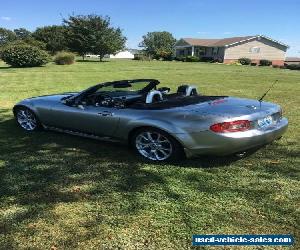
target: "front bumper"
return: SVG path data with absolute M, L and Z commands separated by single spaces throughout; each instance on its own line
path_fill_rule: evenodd
M 247 131 L 243 132 L 225 133 L 215 133 L 209 130 L 195 133 L 185 134 L 177 134 L 176 137 L 184 146 L 185 153 L 188 158 L 194 156 L 207 154 L 210 155 L 227 155 L 243 151 L 260 146 L 270 143 L 275 140 L 279 138 L 284 134 L 287 129 L 288 125 L 288 121 L 286 118 L 282 118 L 275 124 L 263 130 L 258 129 L 254 129 Z

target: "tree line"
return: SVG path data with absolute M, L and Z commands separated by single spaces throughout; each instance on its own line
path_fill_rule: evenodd
M 102 60 L 106 54 L 113 54 L 124 49 L 127 38 L 123 34 L 121 28 L 112 26 L 110 18 L 108 16 L 90 15 L 75 15 L 63 20 L 62 25 L 55 25 L 40 27 L 32 32 L 24 28 L 20 28 L 12 30 L 0 28 L 0 47 L 4 47 L 10 44 L 27 44 L 45 50 L 52 55 L 53 55 L 61 51 L 70 51 L 82 56 L 84 61 L 86 54 L 92 54 L 99 55 L 100 60 Z M 159 32 L 150 32 L 143 36 L 142 41 L 139 45 L 143 50 L 146 55 L 156 59 L 162 58 L 165 59 L 172 57 L 174 43 L 175 45 L 176 40 L 171 33 L 164 31 Z
M 118 27 L 116 28 L 111 26 L 110 18 L 96 15 L 79 15 L 75 16 L 70 16 L 68 19 L 64 19 L 62 25 L 56 25 L 41 27 L 37 28 L 33 33 L 24 28 L 21 28 L 13 30 L 9 30 L 4 28 L 0 28 L 0 46 L 4 46 L 8 44 L 22 42 L 38 47 L 47 51 L 53 55 L 58 52 L 66 50 L 75 52 L 84 58 L 88 53 L 97 54 L 100 58 L 101 61 L 105 54 L 112 54 L 125 48 L 126 37 L 122 33 L 121 29 Z

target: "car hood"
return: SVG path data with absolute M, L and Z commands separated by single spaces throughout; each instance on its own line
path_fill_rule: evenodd
M 27 100 L 33 101 L 37 100 L 41 101 L 39 100 L 60 100 L 65 97 L 68 97 L 78 94 L 78 92 L 64 92 L 66 93 L 53 94 L 49 95 L 45 95 L 41 96 L 33 97 L 26 99 Z

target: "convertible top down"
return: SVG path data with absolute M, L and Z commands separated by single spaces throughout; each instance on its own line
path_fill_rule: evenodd
M 25 99 L 14 106 L 13 110 L 18 124 L 27 131 L 33 131 L 41 128 L 65 132 L 92 138 L 126 141 L 135 148 L 136 152 L 148 160 L 157 161 L 175 161 L 185 156 L 189 157 L 204 154 L 225 155 L 243 151 L 269 143 L 276 139 L 280 138 L 287 128 L 288 122 L 286 118 L 282 117 L 282 110 L 278 105 L 260 100 L 245 99 L 226 96 L 210 96 L 199 94 L 195 86 L 184 84 L 178 87 L 176 93 L 170 93 L 170 87 L 158 87 L 160 81 L 153 79 L 135 79 L 101 83 L 80 92 L 58 94 Z

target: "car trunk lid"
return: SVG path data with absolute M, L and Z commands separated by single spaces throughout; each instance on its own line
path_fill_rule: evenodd
M 280 106 L 272 103 L 266 102 L 260 102 L 257 100 L 240 98 L 230 97 L 226 97 L 202 103 L 187 106 L 179 108 L 187 115 L 191 115 L 196 120 L 198 115 L 203 116 L 218 118 L 222 118 L 223 121 L 240 120 L 247 119 L 252 121 L 256 121 L 262 119 L 266 117 L 271 116 L 276 120 L 280 119 L 281 115 L 281 110 Z

